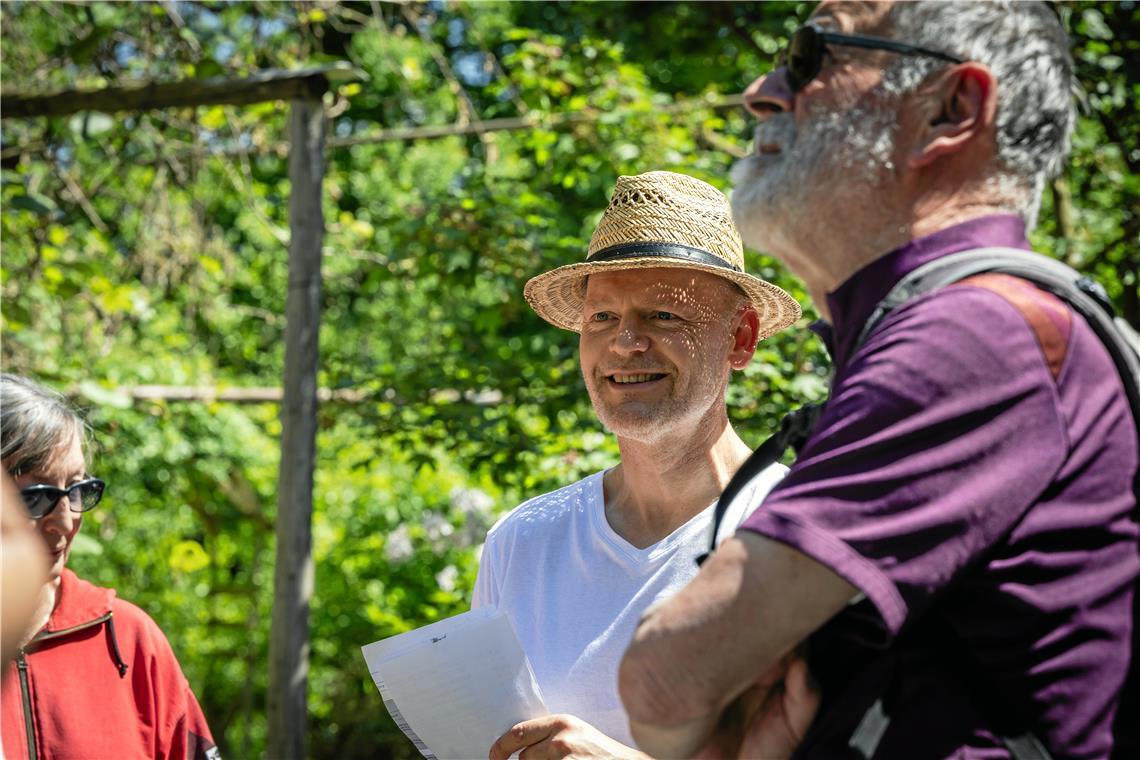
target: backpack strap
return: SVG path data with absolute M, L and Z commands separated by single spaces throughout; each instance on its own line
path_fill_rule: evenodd
M 1054 381 L 1058 379 L 1067 353 L 1072 324 L 1072 312 L 1056 297 L 1036 287 L 1025 280 L 1008 275 L 990 272 L 970 276 L 949 286 L 968 285 L 985 289 L 995 293 L 1015 308 L 1031 328 L 1041 349 Z
M 790 445 L 798 455 L 816 423 L 823 408 L 822 404 L 807 404 L 785 415 L 777 432 L 762 443 L 738 469 L 719 498 L 715 508 L 709 549 L 695 560 L 700 566 L 716 548 L 719 529 L 729 506 L 746 484 L 768 467 L 778 461 Z
M 985 272 L 997 272 L 1027 280 L 1057 296 L 1083 317 L 1106 348 L 1121 377 L 1140 440 L 1140 335 L 1124 320 L 1116 316 L 1105 291 L 1096 281 L 1077 272 L 1061 262 L 1039 254 L 1019 249 L 995 247 L 963 251 L 938 258 L 914 270 L 900 281 L 879 304 L 868 319 L 855 345 L 855 351 L 863 344 L 887 314 L 916 296 Z M 1140 495 L 1140 470 L 1134 482 L 1134 492 Z

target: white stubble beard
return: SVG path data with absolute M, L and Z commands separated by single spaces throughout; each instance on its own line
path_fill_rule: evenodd
M 728 378 L 690 378 L 686 388 L 680 389 L 675 386 L 678 378 L 675 374 L 670 377 L 671 385 L 664 397 L 651 401 L 628 401 L 618 404 L 606 401 L 602 396 L 607 381 L 603 378 L 596 390 L 588 380 L 586 384 L 596 416 L 605 428 L 620 439 L 634 440 L 648 444 L 662 441 L 676 434 L 688 435 L 688 431 L 698 429 L 714 404 L 722 398 Z M 709 367 L 698 367 L 696 372 L 712 372 Z
M 895 146 L 896 109 L 882 102 L 855 106 L 847 110 L 814 112 L 807 127 L 797 133 L 793 113 L 783 112 L 771 116 L 756 128 L 755 145 L 776 144 L 781 151 L 774 155 L 753 154 L 735 163 L 730 174 L 734 185 L 731 202 L 735 222 L 746 246 L 774 254 L 796 269 L 795 257 L 805 249 L 804 241 L 827 235 L 828 225 L 848 226 L 852 220 L 843 213 L 836 213 L 837 202 L 852 198 L 852 193 L 861 193 L 864 198 L 880 188 L 894 169 L 892 158 Z

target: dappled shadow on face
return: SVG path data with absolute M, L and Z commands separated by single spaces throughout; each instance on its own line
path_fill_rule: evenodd
M 693 425 L 707 414 L 712 404 L 722 399 L 731 367 L 730 356 L 747 301 L 733 283 L 699 270 L 659 268 L 617 271 L 591 275 L 586 285 L 580 348 L 583 374 L 598 416 L 614 433 L 643 439 L 683 425 Z

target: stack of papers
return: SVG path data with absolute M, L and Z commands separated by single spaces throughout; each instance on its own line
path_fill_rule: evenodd
M 486 757 L 493 743 L 516 723 L 549 714 L 543 702 L 533 671 L 507 617 L 493 608 L 480 608 L 361 648 L 374 681 L 392 718 L 426 758 L 465 760 Z

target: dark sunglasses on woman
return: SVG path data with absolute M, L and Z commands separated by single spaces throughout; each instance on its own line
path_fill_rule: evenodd
M 817 76 L 821 69 L 824 56 L 828 51 L 828 45 L 832 45 L 881 50 L 903 55 L 931 57 L 953 63 L 964 63 L 963 59 L 949 54 L 880 37 L 846 34 L 826 31 L 810 23 L 800 27 L 794 32 L 785 51 L 781 55 L 779 64 L 786 68 L 788 83 L 793 92 L 798 92 Z
M 31 517 L 37 519 L 44 517 L 51 513 L 64 496 L 68 497 L 69 508 L 72 512 L 81 513 L 91 510 L 101 501 L 105 488 L 105 482 L 97 478 L 89 478 L 64 489 L 42 484 L 31 485 L 20 490 L 26 507 Z

